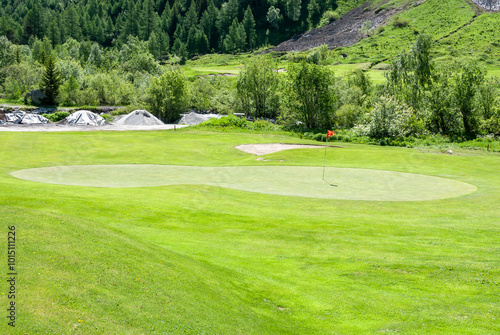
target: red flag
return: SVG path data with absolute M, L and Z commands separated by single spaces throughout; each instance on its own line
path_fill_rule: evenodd
M 334 132 L 335 131 L 327 130 L 327 136 L 326 134 L 327 138 L 328 138 L 335 135 Z

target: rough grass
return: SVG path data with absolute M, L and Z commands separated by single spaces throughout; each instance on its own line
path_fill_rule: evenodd
M 276 196 L 203 185 L 186 185 L 125 189 L 74 187 L 20 181 L 8 174 L 19 169 L 59 165 L 108 164 L 153 164 L 215 166 L 251 166 L 262 164 L 255 157 L 232 148 L 237 144 L 253 143 L 296 142 L 296 139 L 273 135 L 217 133 L 182 130 L 176 132 L 0 133 L 0 211 L 2 215 L 1 235 L 5 236 L 8 225 L 17 226 L 18 284 L 18 322 L 15 329 L 8 328 L 5 320 L 0 323 L 0 333 L 33 334 L 334 334 L 344 333 L 373 334 L 382 332 L 460 334 L 492 334 L 500 332 L 498 295 L 500 268 L 498 253 L 500 183 L 498 154 L 460 150 L 451 156 L 411 149 L 345 144 L 344 148 L 327 157 L 327 166 L 387 170 L 422 174 L 453 179 L 477 186 L 478 192 L 452 199 L 418 202 L 349 201 Z M 290 150 L 269 155 L 267 165 L 288 165 L 321 166 L 320 150 Z M 0 251 L 5 254 L 7 244 L 3 242 Z M 9 300 L 2 294 L 3 306 Z M 2 292 L 8 290 L 4 281 Z

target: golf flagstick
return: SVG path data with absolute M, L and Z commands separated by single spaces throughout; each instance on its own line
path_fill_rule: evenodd
M 334 136 L 334 132 L 329 130 L 327 130 L 326 139 L 325 151 L 324 160 L 323 172 L 323 176 L 322 180 L 325 180 L 325 176 L 326 162 L 327 146 L 328 148 L 327 142 L 329 137 Z
M 325 150 L 324 161 L 323 172 L 323 176 L 322 180 L 325 180 L 324 176 L 325 176 L 326 159 L 327 146 L 325 146 Z

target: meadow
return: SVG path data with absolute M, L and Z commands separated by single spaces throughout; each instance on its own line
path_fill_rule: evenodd
M 60 185 L 21 180 L 10 175 L 16 170 L 54 166 L 137 164 L 202 167 L 281 167 L 311 167 L 317 167 L 319 179 L 324 157 L 323 149 L 297 149 L 268 154 L 265 159 L 234 149 L 236 145 L 254 143 L 316 143 L 278 134 L 238 133 L 183 129 L 179 131 L 54 133 L 1 133 L 0 172 L 1 253 L 7 253 L 7 227 L 16 226 L 17 283 L 16 290 L 17 319 L 15 328 L 9 327 L 5 317 L 0 324 L 1 334 L 376 334 L 381 333 L 492 334 L 500 332 L 499 274 L 500 153 L 457 149 L 450 156 L 437 149 L 414 149 L 338 143 L 327 151 L 326 168 L 354 168 L 400 172 L 443 178 L 472 185 L 478 189 L 466 195 L 426 201 L 370 201 L 275 195 L 200 184 L 185 184 L 148 187 L 116 188 Z M 111 167 L 99 170 L 99 180 L 117 180 Z M 6 278 L 2 278 L 2 306 L 8 306 Z

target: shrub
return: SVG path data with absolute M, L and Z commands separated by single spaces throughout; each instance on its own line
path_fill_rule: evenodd
M 315 64 L 319 64 L 321 60 L 321 56 L 318 50 L 315 50 L 307 56 L 307 62 L 310 63 Z
M 279 84 L 279 77 L 276 63 L 271 60 L 264 58 L 259 58 L 247 64 L 238 75 L 237 82 L 237 95 L 242 109 L 250 115 L 258 117 L 266 117 L 273 118 L 277 116 L 279 108 L 279 98 L 277 88 Z
M 307 55 L 303 54 L 305 53 L 292 52 L 288 57 L 290 61 L 291 62 L 296 63 L 300 63 L 306 61 L 307 61 Z
M 58 112 L 47 114 L 43 114 L 43 116 L 47 118 L 49 121 L 54 123 L 62 120 L 69 116 L 70 114 L 69 112 L 61 111 L 59 112 Z
M 211 111 L 215 109 L 212 103 L 212 98 L 215 94 L 216 89 L 212 82 L 211 82 L 209 78 L 202 77 L 195 80 L 190 86 L 190 96 L 191 100 L 190 103 L 191 107 L 196 110 L 203 111 Z
M 351 128 L 356 125 L 363 114 L 363 108 L 352 104 L 345 104 L 337 111 L 336 116 L 338 126 L 342 128 Z
M 166 71 L 163 75 L 158 78 L 154 77 L 148 90 L 148 103 L 151 112 L 165 121 L 170 122 L 175 121 L 180 117 L 180 113 L 186 111 L 188 104 L 188 89 L 186 79 L 178 67 Z
M 320 28 L 326 25 L 339 19 L 340 16 L 338 12 L 330 10 L 324 12 L 320 21 L 318 28 Z
M 38 88 L 38 86 L 42 77 L 43 73 L 42 67 L 35 63 L 20 62 L 19 64 L 15 63 L 2 69 L 2 75 L 4 78 L 4 92 L 9 99 L 17 99 L 22 97 L 31 90 Z
M 107 122 L 111 122 L 113 121 L 113 117 L 109 114 L 101 114 L 100 116 L 104 118 Z
M 413 110 L 407 105 L 398 101 L 392 97 L 381 97 L 380 101 L 378 102 L 368 116 L 367 129 L 367 135 L 376 138 L 400 138 L 415 135 L 419 135 L 423 133 L 425 128 L 423 121 L 417 118 Z
M 281 127 L 273 124 L 265 120 L 256 120 L 255 122 L 251 122 L 243 118 L 237 117 L 233 115 L 228 115 L 230 116 L 218 118 L 213 118 L 198 125 L 196 127 L 200 128 L 223 129 L 242 129 L 262 131 L 276 131 L 281 130 Z
M 408 20 L 404 19 L 399 16 L 395 16 L 392 22 L 393 26 L 397 28 L 402 28 L 408 26 L 409 23 Z
M 287 117 L 303 122 L 305 127 L 309 129 L 324 129 L 330 127 L 333 123 L 335 108 L 337 100 L 335 89 L 335 77 L 328 67 L 305 63 L 300 65 L 294 65 L 289 68 L 284 95 L 288 101 L 285 105 L 288 110 Z

